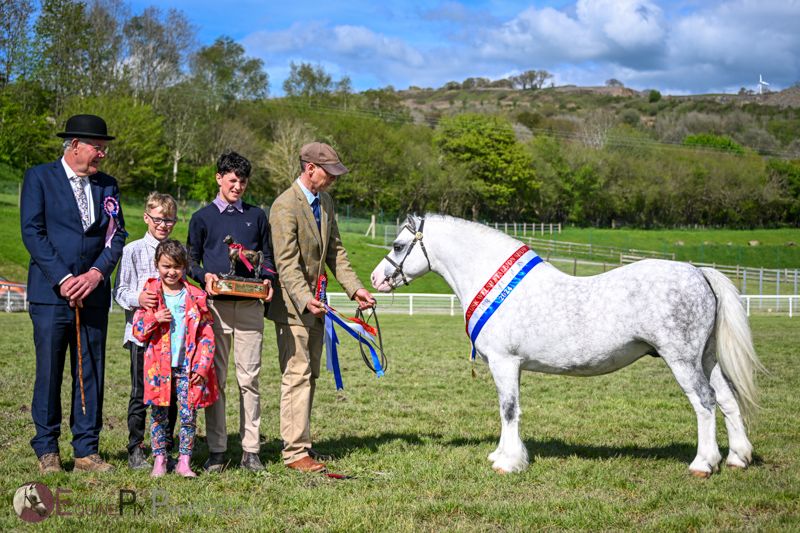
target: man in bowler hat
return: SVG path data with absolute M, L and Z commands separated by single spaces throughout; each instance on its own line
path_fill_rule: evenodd
M 36 372 L 31 411 L 36 433 L 31 442 L 43 474 L 62 471 L 58 439 L 61 431 L 61 385 L 66 353 L 69 347 L 72 384 L 70 424 L 76 471 L 108 471 L 114 468 L 98 455 L 102 417 L 105 349 L 110 297 L 110 279 L 114 268 L 121 255 L 125 240 L 124 222 L 119 203 L 119 188 L 114 178 L 97 170 L 108 153 L 108 142 L 115 138 L 108 135 L 105 120 L 95 115 L 74 115 L 67 120 L 65 131 L 56 135 L 63 139 L 63 158 L 31 168 L 25 172 L 21 198 L 21 224 L 22 240 L 31 257 L 28 273 L 28 297 L 36 354 Z M 82 381 L 79 377 L 78 361 L 82 362 Z M 79 329 L 81 354 L 77 353 Z

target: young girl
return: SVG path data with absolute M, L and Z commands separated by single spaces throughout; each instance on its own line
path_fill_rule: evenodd
M 166 473 L 165 429 L 167 424 L 170 401 L 178 402 L 180 419 L 179 461 L 174 471 L 185 477 L 195 477 L 190 462 L 194 440 L 197 409 L 211 405 L 218 397 L 217 383 L 213 362 L 215 343 L 211 325 L 213 320 L 207 308 L 206 295 L 202 290 L 186 283 L 185 272 L 188 265 L 188 252 L 178 241 L 166 239 L 156 247 L 155 264 L 159 274 L 159 279 L 149 279 L 143 288 L 158 295 L 158 303 L 154 309 L 141 308 L 136 311 L 133 320 L 133 335 L 146 346 L 144 357 L 144 404 L 152 406 L 151 443 L 154 463 L 151 475 L 158 478 Z

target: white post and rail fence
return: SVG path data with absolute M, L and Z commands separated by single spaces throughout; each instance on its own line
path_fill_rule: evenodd
M 374 293 L 380 313 L 408 315 L 447 315 L 454 316 L 462 314 L 462 306 L 457 297 L 451 294 L 399 293 L 388 294 Z M 740 295 L 748 314 L 794 317 L 800 306 L 800 295 Z M 0 305 L 5 312 L 18 312 L 27 311 L 26 289 L 24 285 L 4 283 L 0 283 Z M 330 305 L 343 310 L 347 310 L 354 305 L 344 293 L 329 293 Z M 113 304 L 111 312 L 119 312 L 119 308 Z

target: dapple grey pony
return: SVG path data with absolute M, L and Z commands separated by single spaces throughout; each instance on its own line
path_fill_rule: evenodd
M 719 271 L 674 261 L 644 260 L 595 276 L 573 277 L 544 262 L 533 267 L 488 320 L 473 345 L 478 355 L 488 364 L 498 390 L 502 430 L 498 447 L 488 457 L 497 472 L 518 472 L 528 466 L 528 454 L 519 434 L 519 383 L 521 370 L 577 376 L 593 376 L 617 371 L 648 354 L 660 356 L 668 366 L 697 414 L 698 452 L 689 467 L 692 474 L 704 478 L 717 471 L 722 457 L 716 440 L 715 407 L 720 406 L 727 427 L 729 444 L 727 466 L 745 468 L 752 462 L 752 446 L 746 432 L 745 419 L 756 410 L 755 372 L 762 368 L 754 350 L 747 318 L 735 286 Z M 394 242 L 391 251 L 371 274 L 372 285 L 384 293 L 429 271 L 438 272 L 452 288 L 465 310 L 477 293 L 522 243 L 486 226 L 446 216 L 410 216 Z

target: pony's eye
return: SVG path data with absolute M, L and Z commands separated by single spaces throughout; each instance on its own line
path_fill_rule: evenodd
M 393 246 L 393 250 L 396 252 L 401 252 L 404 247 L 404 245 L 399 243 L 394 243 Z

